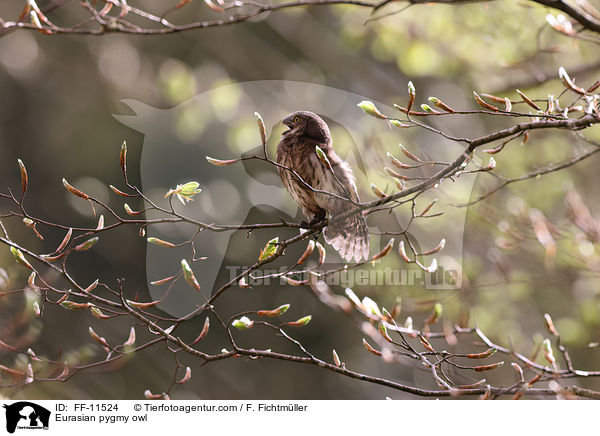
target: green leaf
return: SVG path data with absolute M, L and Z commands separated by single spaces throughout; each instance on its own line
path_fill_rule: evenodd
M 165 241 L 155 237 L 149 237 L 146 241 L 154 245 L 170 248 L 175 247 L 175 245 L 167 241 Z
M 28 268 L 33 269 L 31 265 L 26 259 L 20 249 L 17 248 L 11 245 L 10 250 L 10 251 L 13 256 L 17 261 L 20 264 Z
M 245 316 L 244 316 L 238 319 L 237 319 L 232 322 L 232 326 L 240 330 L 246 330 L 252 328 L 254 322 L 247 317 Z
M 305 326 L 311 321 L 312 317 L 311 315 L 308 315 L 304 317 L 297 320 L 298 321 L 288 323 L 288 325 L 296 327 L 301 327 Z
M 276 238 L 271 239 L 261 251 L 259 258 L 259 260 L 263 260 L 275 254 L 277 249 L 277 245 L 279 241 L 279 237 L 274 237 Z
M 94 246 L 98 241 L 100 237 L 94 237 L 87 240 L 81 244 L 75 247 L 75 251 L 84 251 L 88 250 Z
M 185 259 L 181 260 L 182 271 L 185 279 L 188 284 L 198 291 L 200 291 L 200 286 L 195 276 L 188 263 Z
M 256 313 L 260 316 L 269 317 L 276 317 L 280 316 L 286 312 L 290 307 L 290 304 L 284 304 L 286 305 L 282 305 L 275 309 L 271 310 L 261 310 Z
M 199 187 L 199 183 L 194 181 L 188 182 L 182 185 L 177 185 L 177 187 L 168 191 L 164 198 L 167 198 L 174 194 L 179 199 L 185 206 L 186 202 L 193 201 L 193 196 L 203 191 Z
M 374 104 L 373 102 L 364 100 L 357 104 L 358 107 L 362 109 L 365 113 L 371 116 L 382 119 L 386 119 L 386 116 L 381 113 Z

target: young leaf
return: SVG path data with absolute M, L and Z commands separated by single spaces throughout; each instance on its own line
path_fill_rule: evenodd
M 266 135 L 266 127 L 261 115 L 257 112 L 254 112 L 257 122 L 258 125 L 261 138 L 262 144 L 266 144 L 267 140 Z
M 28 185 L 28 176 L 25 165 L 23 163 L 20 158 L 19 160 L 18 158 L 19 169 L 20 168 L 22 187 L 22 192 L 23 196 L 26 193 Z
M 480 106 L 485 109 L 490 110 L 494 112 L 498 112 L 499 110 L 498 108 L 485 102 L 478 94 L 477 92 L 473 91 L 473 94 L 475 99 Z
M 263 260 L 268 258 L 276 253 L 277 249 L 277 245 L 279 241 L 279 237 L 274 237 L 276 238 L 271 239 L 261 251 L 259 256 L 259 260 Z
M 232 326 L 240 330 L 246 330 L 252 328 L 254 324 L 254 322 L 247 317 L 245 316 L 244 316 L 238 319 L 237 319 L 232 322 Z
M 206 156 L 207 161 L 213 165 L 218 166 L 226 166 L 231 165 L 236 163 L 240 160 L 239 159 L 225 160 L 221 160 L 213 158 Z
M 364 100 L 357 104 L 358 107 L 362 109 L 365 113 L 376 118 L 384 119 L 388 118 L 380 112 L 376 107 L 373 102 Z
M 407 112 L 410 112 L 411 108 L 414 103 L 416 95 L 416 91 L 412 81 L 409 81 L 407 86 L 408 90 L 409 98 L 407 106 Z
M 297 262 L 297 264 L 303 264 L 309 256 L 313 253 L 315 246 L 316 245 L 314 240 L 312 238 L 309 242 L 305 251 L 302 255 Z
M 296 327 L 301 327 L 305 326 L 311 321 L 312 317 L 313 316 L 310 315 L 306 316 L 297 320 L 298 321 L 290 322 L 289 322 L 285 324 L 291 326 Z
M 516 89 L 516 91 L 520 96 L 523 101 L 533 108 L 539 111 L 540 110 L 541 110 L 539 106 L 536 104 L 521 91 L 518 89 Z
M 363 345 L 367 351 L 377 356 L 382 356 L 382 353 L 374 348 L 363 338 L 362 341 Z
M 98 241 L 100 237 L 93 237 L 80 244 L 75 247 L 75 251 L 84 251 L 88 250 L 94 246 Z
M 146 241 L 154 245 L 170 248 L 175 247 L 175 245 L 169 242 L 162 240 L 158 238 L 153 237 L 149 237 Z
M 90 198 L 88 195 L 81 191 L 75 188 L 71 185 L 69 184 L 65 178 L 63 178 L 62 181 L 64 187 L 72 194 L 84 199 L 89 200 Z
M 391 238 L 383 249 L 378 253 L 374 255 L 371 259 L 371 261 L 374 261 L 382 258 L 389 254 L 393 247 L 394 242 L 394 238 Z
M 126 141 L 123 141 L 121 148 L 120 155 L 120 166 L 125 179 L 127 178 L 126 176 L 127 168 L 126 164 L 127 150 L 127 146 Z
M 11 245 L 10 250 L 11 253 L 18 263 L 30 269 L 33 269 L 32 265 L 27 261 L 23 254 L 21 250 Z
M 184 276 L 185 279 L 188 284 L 198 291 L 200 291 L 200 286 L 195 276 L 188 263 L 185 259 L 182 259 L 181 262 L 182 269 Z
M 192 346 L 196 344 L 205 338 L 209 332 L 210 322 L 208 317 L 206 317 L 203 327 L 200 333 L 196 339 L 192 342 Z
M 280 316 L 286 312 L 289 308 L 291 304 L 286 304 L 284 305 L 278 307 L 278 308 L 270 310 L 261 310 L 256 313 L 260 316 L 269 317 L 276 317 Z
M 164 197 L 167 198 L 174 194 L 180 201 L 184 205 L 188 202 L 193 201 L 193 196 L 203 191 L 199 187 L 199 183 L 194 181 L 191 182 L 188 182 L 182 185 L 177 185 L 176 189 L 170 189 Z
M 429 97 L 428 99 L 431 103 L 447 112 L 451 113 L 455 112 L 455 110 L 436 97 Z

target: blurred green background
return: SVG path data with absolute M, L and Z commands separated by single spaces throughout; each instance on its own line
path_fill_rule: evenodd
M 144 136 L 113 119 L 113 113 L 128 114 L 130 109 L 119 101 L 130 98 L 164 110 L 223 84 L 269 79 L 311 82 L 345 90 L 389 104 L 406 102 L 406 82 L 412 79 L 417 89 L 417 104 L 433 94 L 455 108 L 478 109 L 471 96 L 473 90 L 516 98 L 515 87 L 541 99 L 564 89 L 556 78 L 559 66 L 564 66 L 582 87 L 599 78 L 600 62 L 596 45 L 570 39 L 552 29 L 544 19 L 549 10 L 528 3 L 494 2 L 459 6 L 417 5 L 393 16 L 365 23 L 370 17 L 369 10 L 342 6 L 286 10 L 240 25 L 161 36 L 48 36 L 22 30 L 0 37 L 0 169 L 0 186 L 19 191 L 18 157 L 26 162 L 30 177 L 27 205 L 31 214 L 68 225 L 93 225 L 87 206 L 70 196 L 61 185 L 62 177 L 121 208 L 123 203 L 105 188 L 121 179 L 117 158 L 121 141 L 128 140 L 130 179 L 138 181 Z M 594 216 L 599 216 L 597 156 L 571 169 L 517 184 L 468 209 L 463 252 L 463 285 L 460 290 L 437 293 L 414 287 L 366 287 L 354 290 L 390 308 L 398 295 L 403 298 L 402 320 L 411 315 L 417 327 L 438 300 L 444 305 L 445 322 L 473 321 L 499 344 L 513 345 L 526 355 L 547 335 L 542 314 L 550 312 L 578 369 L 600 369 L 600 352 L 587 344 L 600 341 L 599 242 L 573 225 L 564 197 L 569 190 L 577 191 Z M 192 367 L 192 381 L 175 389 L 172 398 L 229 399 L 355 399 L 410 398 L 404 394 L 309 367 L 279 361 L 235 359 L 205 365 L 185 357 L 181 360 Z M 247 308 L 268 308 L 290 302 L 298 315 L 313 314 L 313 322 L 296 334 L 313 353 L 329 361 L 334 347 L 350 369 L 434 389 L 430 376 L 411 365 L 385 364 L 366 352 L 361 345 L 362 332 L 344 316 L 322 304 L 305 288 L 270 286 L 252 292 L 234 287 L 219 303 L 227 316 Z M 126 340 L 130 324 L 124 320 L 101 322 L 86 314 L 49 306 L 43 320 L 31 319 L 30 303 L 21 296 L 5 296 L 0 299 L 0 339 L 56 359 L 59 345 L 72 362 L 101 358 L 103 351 L 89 340 L 88 326 L 117 343 Z M 169 385 L 174 359 L 159 348 L 137 354 L 123 368 L 96 368 L 79 374 L 64 383 L 43 382 L 21 389 L 3 389 L 0 394 L 17 398 L 140 399 L 145 389 L 160 393 Z M 118 229 L 101 247 L 73 258 L 69 267 L 84 284 L 100 277 L 109 284 L 124 276 L 131 294 L 147 299 L 145 241 L 132 229 Z M 527 144 L 511 143 L 496 157 L 498 173 L 511 177 L 575 156 L 590 146 L 563 131 L 533 132 Z M 17 220 L 3 220 L 15 240 L 38 252 L 52 252 L 64 234 L 39 227 L 47 238 L 40 242 Z M 474 137 L 510 124 L 497 119 L 469 115 L 445 126 L 456 134 Z M 550 259 L 531 228 L 531 209 L 539 209 L 551 224 L 558 254 Z M 241 345 L 293 352 L 293 348 L 269 335 L 253 331 L 240 337 Z M 5 288 L 20 288 L 28 276 L 4 248 L 0 253 L 0 265 L 9 275 Z M 193 2 L 171 16 L 173 22 L 219 16 L 200 2 Z M 0 3 L 0 17 L 16 19 L 22 8 L 21 1 L 11 0 Z M 510 385 L 514 377 L 509 366 L 486 377 L 492 383 Z M 212 353 L 226 346 L 225 337 L 215 331 L 203 346 Z M 473 200 L 495 185 L 493 176 L 479 176 Z M 192 142 L 197 119 L 192 116 L 180 124 L 182 136 Z M 9 366 L 24 364 L 25 358 L 0 349 L 0 362 Z M 139 2 L 156 13 L 165 7 L 161 0 Z M 185 327 L 191 337 L 201 328 L 203 317 Z M 73 20 L 70 12 L 55 12 L 57 22 Z M 436 228 L 452 227 L 452 220 L 437 217 Z M 598 127 L 582 132 L 589 138 L 599 140 Z M 411 144 L 419 144 L 421 131 L 410 130 Z M 257 254 L 264 239 L 247 242 Z M 403 261 L 395 253 L 384 260 L 392 265 Z M 582 386 L 599 389 L 598 381 L 584 380 Z M 382 148 L 397 153 L 397 139 Z M 241 187 L 246 181 L 242 178 L 231 182 Z M 6 202 L 1 202 L 0 213 L 6 212 Z M 391 4 L 388 12 L 404 5 Z M 357 121 L 366 116 L 357 110 Z M 129 202 L 138 211 L 143 205 Z M 478 152 L 484 162 L 490 157 Z

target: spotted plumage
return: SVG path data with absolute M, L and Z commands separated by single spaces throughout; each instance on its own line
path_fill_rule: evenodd
M 279 174 L 285 187 L 303 211 L 308 220 L 314 223 L 321 221 L 328 215 L 333 218 L 339 215 L 350 213 L 346 218 L 332 221 L 325 229 L 324 234 L 326 242 L 333 246 L 343 258 L 349 261 L 353 259 L 358 262 L 362 259 L 367 259 L 369 254 L 369 238 L 367 226 L 362 213 L 348 198 L 357 203 L 359 199 L 353 174 L 349 165 L 337 156 L 333 148 L 331 135 L 327 124 L 316 114 L 306 111 L 299 111 L 291 114 L 283 119 L 283 124 L 290 128 L 283 133 L 277 149 L 277 162 L 283 167 L 278 167 Z M 316 152 L 316 146 L 321 147 L 331 166 L 331 170 L 320 160 Z

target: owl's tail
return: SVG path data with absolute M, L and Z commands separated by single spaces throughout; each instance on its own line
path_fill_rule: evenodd
M 352 260 L 353 257 L 356 262 L 361 262 L 361 259 L 367 260 L 369 255 L 369 236 L 367 226 L 361 211 L 357 211 L 357 213 L 349 216 L 341 220 L 331 222 L 325 229 L 324 234 L 325 241 L 329 244 L 333 246 L 336 251 L 338 251 L 341 257 L 348 261 Z

